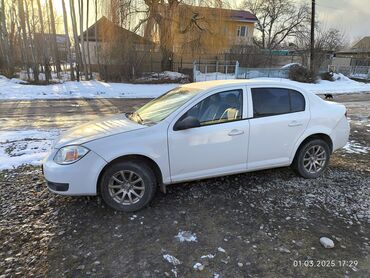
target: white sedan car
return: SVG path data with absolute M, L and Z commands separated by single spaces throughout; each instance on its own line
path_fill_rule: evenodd
M 72 128 L 58 138 L 43 165 L 43 169 L 48 188 L 53 192 L 65 195 L 101 195 L 105 202 L 112 208 L 123 211 L 134 211 L 142 208 L 150 202 L 159 186 L 165 190 L 166 185 L 187 181 L 284 166 L 290 166 L 304 178 L 315 178 L 320 176 L 328 165 L 331 153 L 346 144 L 349 134 L 349 126 L 344 105 L 325 101 L 313 94 L 279 81 L 238 80 L 228 81 L 223 80 L 188 84 L 180 86 L 151 101 L 133 113 L 122 114 L 102 119 Z

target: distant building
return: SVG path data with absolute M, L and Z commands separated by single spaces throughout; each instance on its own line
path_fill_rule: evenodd
M 336 54 L 336 58 L 348 58 L 346 59 L 340 59 L 340 60 L 349 62 L 349 65 L 356 66 L 370 66 L 370 36 L 366 36 L 356 43 L 349 49 L 341 51 L 337 53 Z
M 53 57 L 54 55 L 53 56 L 54 35 L 49 33 L 44 33 L 43 35 L 40 33 L 35 33 L 34 36 L 34 43 L 35 41 L 36 50 L 41 49 L 47 53 L 39 53 L 42 54 L 46 54 L 46 57 Z M 68 39 L 67 35 L 63 34 L 57 34 L 56 36 L 57 48 L 59 56 L 61 62 L 67 62 L 68 52 Z M 44 55 L 38 55 L 41 59 Z M 39 62 L 43 63 L 43 60 Z
M 185 53 L 195 53 L 199 54 L 206 53 L 221 54 L 237 45 L 242 46 L 252 45 L 253 41 L 254 25 L 258 20 L 255 15 L 248 11 L 240 10 L 234 10 L 219 8 L 214 8 L 184 5 L 180 5 L 178 11 L 178 16 L 177 25 L 174 34 L 174 53 L 178 54 Z
M 115 71 L 125 72 L 126 77 L 127 76 L 135 75 L 135 72 L 143 71 L 160 71 L 160 64 L 161 58 L 158 45 L 133 32 L 119 26 L 115 24 L 107 18 L 103 16 L 98 21 L 83 32 L 83 37 L 84 39 L 82 43 L 79 36 L 79 43 L 84 47 L 86 59 L 87 62 L 87 46 L 89 47 L 90 55 L 90 60 L 93 72 L 98 70 L 98 64 L 111 74 Z

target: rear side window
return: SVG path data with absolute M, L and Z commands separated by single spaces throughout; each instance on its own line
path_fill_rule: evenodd
M 253 88 L 252 91 L 253 109 L 254 113 L 254 117 L 264 117 L 303 111 L 305 110 L 305 100 L 302 94 L 296 91 L 288 89 L 278 88 Z

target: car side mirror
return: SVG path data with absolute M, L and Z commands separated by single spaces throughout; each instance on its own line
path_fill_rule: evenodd
M 192 116 L 188 116 L 183 119 L 178 121 L 174 126 L 174 130 L 176 131 L 179 130 L 183 130 L 198 127 L 200 127 L 200 122 L 196 117 Z

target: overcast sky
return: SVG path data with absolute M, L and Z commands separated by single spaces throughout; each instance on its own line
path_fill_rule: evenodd
M 370 0 L 334 0 L 336 1 L 328 0 L 316 0 L 317 4 L 317 13 L 320 21 L 330 28 L 331 27 L 337 28 L 341 30 L 345 33 L 349 40 L 354 40 L 364 36 L 370 36 Z M 298 0 L 301 2 L 306 1 L 310 3 L 312 1 L 306 0 Z
M 344 32 L 347 38 L 350 42 L 364 36 L 370 36 L 370 0 L 316 0 L 317 6 L 316 5 L 318 20 L 327 28 L 336 28 Z M 231 0 L 232 5 L 236 8 L 244 1 L 242 0 Z M 311 0 L 294 0 L 298 3 L 304 3 L 311 4 Z

